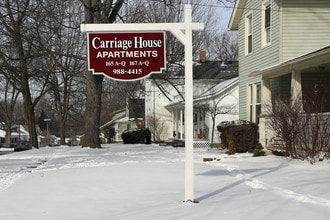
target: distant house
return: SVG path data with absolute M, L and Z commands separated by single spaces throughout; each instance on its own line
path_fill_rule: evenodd
M 215 126 L 215 133 L 217 134 L 216 129 L 216 125 L 223 121 L 229 121 L 238 119 L 238 77 L 233 78 L 222 81 L 198 95 L 194 97 L 194 124 L 194 139 L 201 139 L 210 141 L 212 133 L 211 130 L 213 125 Z M 164 107 L 169 110 L 169 111 L 172 116 L 172 131 L 176 134 L 174 138 L 184 139 L 184 114 L 185 101 L 180 101 L 166 106 Z M 214 143 L 220 143 L 220 135 L 215 135 L 214 138 Z M 214 124 L 213 124 L 211 114 L 216 114 Z
M 194 110 L 194 139 L 210 140 L 211 134 L 211 128 L 210 113 L 203 107 L 212 105 L 216 101 L 221 106 L 235 106 L 231 112 L 217 116 L 217 123 L 223 120 L 238 119 L 238 88 L 237 69 L 237 62 L 207 61 L 203 63 L 195 63 L 193 69 Z M 168 140 L 173 138 L 178 139 L 184 139 L 184 82 L 183 71 L 181 70 L 174 74 L 169 78 L 153 77 L 146 79 L 144 83 L 145 87 L 145 125 L 151 130 L 154 141 L 161 141 Z M 220 136 L 216 133 L 216 137 Z
M 267 126 L 267 106 L 274 104 L 275 100 L 280 99 L 291 103 L 301 97 L 303 103 L 309 103 L 308 97 L 314 96 L 320 98 L 321 94 L 323 99 L 322 109 L 318 109 L 319 112 L 330 112 L 330 94 L 329 90 L 330 74 L 330 1 L 316 0 L 262 0 L 236 0 L 229 25 L 229 30 L 239 31 L 239 118 L 259 123 L 260 142 L 265 146 L 269 144 L 272 137 L 272 133 Z M 302 112 L 307 110 L 302 108 Z
M 13 125 L 11 129 L 11 143 L 15 143 L 21 141 L 19 140 L 24 141 L 29 141 L 29 132 L 26 130 L 25 129 L 23 125 Z
M 5 131 L 0 129 L 0 146 L 2 146 L 2 144 L 5 144 L 5 140 L 6 132 Z
M 100 128 L 102 135 L 105 139 L 104 142 L 108 143 L 115 142 L 122 142 L 122 138 L 121 137 L 122 133 L 126 130 L 132 129 L 136 129 L 137 128 L 136 123 L 136 121 L 143 123 L 143 118 L 139 118 L 129 117 L 129 113 L 128 109 L 122 109 L 116 111 L 112 113 L 112 119 L 108 122 L 102 125 Z M 136 104 L 141 102 L 140 100 L 136 101 L 131 101 Z M 138 107 L 135 109 L 139 109 Z M 144 102 L 143 105 L 144 107 Z

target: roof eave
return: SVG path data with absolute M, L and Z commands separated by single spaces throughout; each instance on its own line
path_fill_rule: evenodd
M 228 26 L 228 30 L 233 31 L 237 31 L 239 29 L 239 25 L 240 19 L 243 13 L 244 5 L 245 7 L 246 0 L 236 0 L 235 3 L 231 16 Z
M 271 67 L 269 67 L 265 69 L 255 71 L 249 74 L 249 77 L 261 76 L 264 78 L 271 78 L 279 76 L 285 74 L 289 72 L 293 69 L 303 69 L 312 66 L 322 65 L 323 64 L 329 62 L 330 58 L 330 45 L 315 51 L 296 57 L 292 59 Z

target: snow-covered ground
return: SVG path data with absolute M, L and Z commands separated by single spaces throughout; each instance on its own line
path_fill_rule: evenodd
M 43 148 L 0 156 L 0 220 L 7 220 L 53 220 L 104 220 L 128 220 L 132 219 L 141 220 L 155 219 L 159 220 L 196 219 L 211 220 L 215 219 L 232 220 L 255 220 L 330 219 L 330 165 L 329 161 L 320 162 L 313 165 L 307 162 L 273 156 L 259 157 L 253 157 L 249 154 L 240 154 L 229 156 L 217 150 L 195 149 L 194 154 L 194 197 L 199 203 L 184 202 L 184 148 L 176 148 L 153 145 L 131 145 L 109 144 L 100 149 L 87 149 L 79 147 L 70 147 L 64 146 Z M 218 159 L 211 162 L 202 162 L 205 157 Z

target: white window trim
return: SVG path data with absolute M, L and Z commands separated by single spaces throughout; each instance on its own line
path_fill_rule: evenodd
M 253 115 L 251 119 L 251 107 L 252 109 L 252 113 L 253 111 L 253 101 L 254 103 L 253 96 L 254 98 L 253 93 L 254 93 L 253 84 L 248 84 L 247 87 L 247 120 L 249 121 L 253 121 Z
M 270 0 L 266 0 L 262 2 L 262 14 L 261 29 L 262 47 L 265 47 L 271 45 L 272 40 L 271 36 L 272 30 L 272 5 Z M 267 4 L 268 6 L 269 4 L 271 9 L 270 14 L 270 38 L 269 42 L 265 41 L 267 40 L 266 37 L 265 20 L 265 12 Z
M 254 45 L 253 38 L 253 21 L 254 17 L 252 11 L 250 11 L 250 13 L 249 11 L 245 17 L 245 37 L 244 35 L 245 41 L 245 55 L 248 55 L 253 53 L 254 49 L 253 50 Z M 248 37 L 251 33 L 252 37 L 252 50 L 253 51 L 249 52 L 249 46 Z M 249 29 L 249 18 L 252 17 L 252 23 L 251 25 L 252 31 L 250 34 Z
M 248 121 L 255 122 L 257 121 L 256 114 L 256 110 L 257 110 L 256 106 L 260 104 L 260 108 L 262 104 L 262 83 L 261 81 L 257 81 L 249 84 L 247 84 L 247 117 Z M 261 92 L 260 97 L 260 102 L 257 102 L 257 85 L 259 85 L 261 86 L 260 91 Z M 251 116 L 251 110 L 253 114 Z M 251 90 L 252 87 L 252 91 Z M 250 93 L 252 92 L 252 94 Z

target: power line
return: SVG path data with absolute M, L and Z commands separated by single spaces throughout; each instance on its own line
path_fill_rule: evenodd
M 212 4 L 193 3 L 192 3 L 190 4 L 194 6 L 207 7 L 221 8 L 228 9 L 232 9 L 249 10 L 259 11 L 263 11 L 266 10 L 261 8 L 245 7 L 239 7 L 222 5 Z M 321 14 L 330 14 L 330 8 L 329 11 L 316 11 L 308 10 L 306 7 L 306 10 L 290 9 L 282 9 L 284 8 L 276 10 L 276 11 L 281 12 L 299 13 L 309 13 L 316 14 L 314 13 Z

